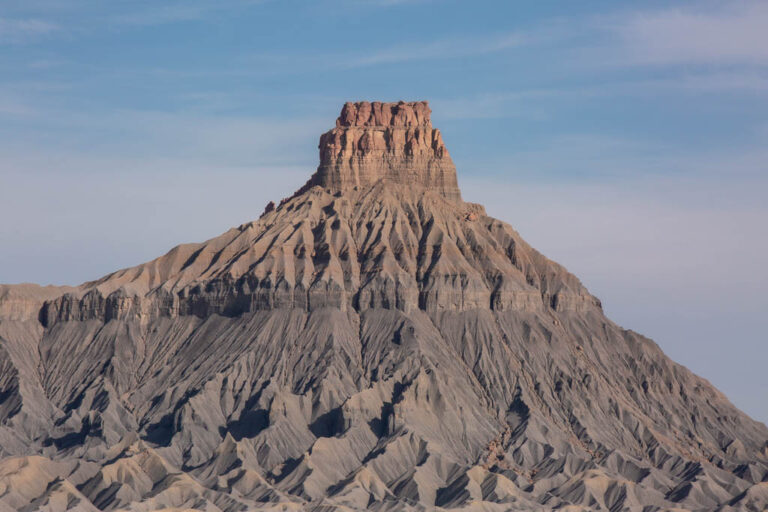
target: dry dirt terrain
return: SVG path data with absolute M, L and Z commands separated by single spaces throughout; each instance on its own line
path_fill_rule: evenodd
M 346 104 L 334 128 L 320 138 L 320 167 L 303 188 L 258 218 L 205 242 L 179 246 L 157 259 L 69 289 L 18 284 L 0 287 L 0 511 L 287 510 L 643 511 L 764 511 L 768 506 L 768 429 L 741 412 L 705 380 L 667 358 L 653 341 L 615 325 L 576 277 L 529 246 L 509 225 L 486 215 L 482 206 L 462 201 L 453 164 L 425 103 L 361 103 Z

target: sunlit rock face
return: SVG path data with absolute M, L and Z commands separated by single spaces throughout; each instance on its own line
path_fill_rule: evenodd
M 306 186 L 277 206 L 267 205 L 261 216 L 202 243 L 182 244 L 159 258 L 75 287 L 0 285 L 0 511 L 147 511 L 163 509 L 240 512 L 250 510 L 411 511 L 762 511 L 768 509 L 768 428 L 743 414 L 705 380 L 667 358 L 653 341 L 615 325 L 578 278 L 528 245 L 510 225 L 488 216 L 482 206 L 461 201 L 454 167 L 424 103 L 346 103 L 334 128 L 320 138 L 321 164 Z
M 451 200 L 459 201 L 461 197 L 457 182 L 455 167 L 443 142 L 440 131 L 431 125 L 431 112 L 427 101 L 390 103 L 372 102 L 345 103 L 334 128 L 320 137 L 320 164 L 310 183 L 341 192 L 356 187 L 365 187 L 381 180 L 434 191 Z

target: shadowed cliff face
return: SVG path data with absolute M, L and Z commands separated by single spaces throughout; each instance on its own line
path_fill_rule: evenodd
M 335 128 L 321 137 L 321 165 L 306 187 L 260 217 L 203 243 L 181 245 L 155 260 L 73 288 L 0 285 L 0 510 L 154 510 L 173 506 L 203 510 L 556 510 L 764 510 L 768 503 L 768 429 L 744 415 L 706 381 L 668 359 L 652 341 L 612 323 L 577 278 L 530 247 L 509 225 L 487 216 L 481 206 L 461 201 L 451 160 L 430 120 L 427 103 L 350 103 L 344 106 Z

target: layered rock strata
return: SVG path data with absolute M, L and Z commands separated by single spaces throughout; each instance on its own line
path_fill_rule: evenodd
M 441 132 L 431 126 L 431 113 L 428 101 L 391 103 L 369 102 L 345 103 L 334 128 L 320 137 L 320 164 L 316 173 L 309 182 L 309 186 L 317 185 L 338 192 L 372 185 L 380 180 L 436 192 L 453 201 L 460 201 L 461 197 L 457 182 L 455 167 L 443 142 Z
M 149 511 L 161 509 L 242 512 L 253 510 L 376 511 L 722 511 L 763 511 L 768 507 L 768 429 L 739 411 L 708 382 L 667 358 L 653 341 L 615 325 L 576 277 L 529 246 L 509 225 L 488 216 L 481 206 L 461 201 L 447 152 L 425 149 L 429 112 L 425 103 L 367 104 L 346 104 L 325 148 L 324 163 L 304 190 L 247 223 L 203 243 L 180 245 L 158 259 L 76 287 L 0 286 L 0 511 Z M 381 126 L 412 133 L 419 151 L 386 144 L 376 153 L 348 130 L 387 132 Z M 420 185 L 402 181 L 395 161 L 411 162 Z M 423 162 L 438 162 L 444 174 L 431 173 Z
M 448 201 L 440 194 L 382 181 L 370 187 L 338 195 L 316 187 L 286 202 L 281 207 L 205 243 L 179 246 L 156 260 L 65 291 L 49 299 L 38 301 L 22 310 L 46 327 L 62 321 L 111 320 L 121 319 L 219 315 L 232 316 L 262 310 L 293 308 L 308 311 L 326 307 L 357 311 L 373 308 L 397 309 L 406 312 L 420 309 L 429 312 L 480 309 L 499 311 L 600 310 L 600 301 L 589 293 L 575 277 L 528 246 L 511 227 L 487 216 L 478 205 Z

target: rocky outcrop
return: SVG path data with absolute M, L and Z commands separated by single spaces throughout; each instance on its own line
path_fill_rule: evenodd
M 43 287 L 38 285 L 25 283 L 17 285 L 0 285 L 0 320 L 4 319 L 9 320 L 20 320 L 37 319 L 41 309 L 47 301 L 54 300 L 64 294 L 77 291 L 76 287 L 65 287 L 49 286 Z
M 756 511 L 768 507 L 768 429 L 740 412 L 708 382 L 668 359 L 653 342 L 606 319 L 600 304 L 573 275 L 532 248 L 508 225 L 487 215 L 482 206 L 465 202 L 424 168 L 418 185 L 403 182 L 396 159 L 416 165 L 448 158 L 446 152 L 396 144 L 375 150 L 347 130 L 403 130 L 419 141 L 430 123 L 426 103 L 348 104 L 336 124 L 340 140 L 357 140 L 350 150 L 327 145 L 329 168 L 320 168 L 308 187 L 251 221 L 203 243 L 180 245 L 157 259 L 76 287 L 0 286 L 0 510 L 127 510 L 187 509 L 235 512 L 250 510 L 457 510 Z M 359 163 L 366 171 L 346 175 Z
M 319 147 L 320 151 L 320 164 L 316 173 L 310 180 L 309 186 L 320 186 L 335 192 L 341 192 L 359 187 L 367 187 L 381 180 L 434 191 L 453 201 L 460 201 L 461 197 L 457 182 L 455 167 L 443 142 L 441 132 L 431 126 L 431 112 L 427 101 L 390 103 L 372 102 L 345 103 L 334 129 L 321 136 Z
M 232 316 L 261 310 L 296 309 L 307 311 L 328 307 L 360 312 L 370 308 L 397 309 L 403 311 L 462 311 L 478 309 L 499 311 L 600 310 L 600 304 L 574 276 L 527 245 L 511 227 L 487 216 L 481 206 L 445 200 L 441 195 L 387 182 L 378 182 L 370 187 L 338 196 L 318 187 L 285 202 L 279 209 L 265 213 L 261 218 L 199 245 L 180 247 L 149 263 L 121 271 L 38 304 L 39 317 L 44 326 L 51 327 L 55 322 L 170 317 L 195 315 L 203 318 L 213 314 Z

